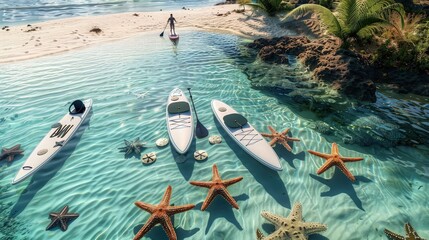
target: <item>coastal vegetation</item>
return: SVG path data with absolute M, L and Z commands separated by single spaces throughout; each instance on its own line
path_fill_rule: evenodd
M 356 62 L 364 66 L 374 81 L 386 83 L 400 92 L 411 92 L 427 96 L 429 92 L 429 84 L 428 80 L 429 70 L 429 20 L 426 8 L 409 2 L 400 2 L 400 0 L 339 0 L 333 1 L 311 0 L 294 1 L 288 0 L 288 2 L 276 0 L 259 0 L 248 4 L 257 9 L 265 12 L 270 16 L 280 16 L 284 25 L 295 24 L 295 19 L 307 19 L 303 21 L 318 37 L 335 37 L 339 42 L 342 50 L 338 52 L 326 51 L 321 52 L 322 55 L 330 54 L 332 59 L 337 53 L 340 61 L 333 65 L 341 65 L 344 53 L 349 56 L 354 56 Z M 263 56 L 277 56 L 276 52 L 286 52 L 273 45 L 271 50 L 263 49 Z M 293 5 L 298 7 L 284 14 L 285 7 Z M 335 77 L 331 80 L 329 75 L 323 74 L 328 82 L 337 81 Z M 311 15 L 311 22 L 307 17 Z M 375 101 L 373 96 L 370 101 Z M 305 46 L 294 46 L 301 48 Z M 302 41 L 301 45 L 306 44 Z M 421 86 L 421 88 L 412 86 Z
M 249 1 L 244 4 L 250 6 L 256 10 L 261 10 L 266 13 L 270 16 L 275 16 L 279 13 L 286 10 L 291 10 L 292 8 L 293 7 L 283 0 L 258 0 L 254 2 Z M 240 1 L 244 1 L 246 0 L 242 0 Z
M 419 15 L 407 14 L 404 19 L 404 25 L 401 29 L 397 27 L 388 29 L 384 32 L 381 35 L 378 39 L 381 44 L 380 45 L 372 56 L 371 61 L 376 65 L 413 71 L 428 72 L 429 70 L 429 21 L 423 22 L 422 20 L 423 16 Z M 397 25 L 398 20 L 396 16 L 392 15 L 390 19 L 392 23 Z
M 316 4 L 305 4 L 298 7 L 291 11 L 286 17 L 287 18 L 306 14 L 310 12 L 317 13 L 322 23 L 330 33 L 341 39 L 346 46 L 354 39 L 367 39 L 383 29 L 396 26 L 390 23 L 387 17 L 394 12 L 397 13 L 400 18 L 401 22 L 403 22 L 404 11 L 402 5 L 390 0 L 341 0 L 334 12 L 324 6 Z
M 342 47 L 351 49 L 364 56 L 377 67 L 393 67 L 402 69 L 429 73 L 429 20 L 424 18 L 424 14 L 406 13 L 402 4 L 391 0 L 340 0 L 336 8 L 332 12 L 330 9 L 319 4 L 304 4 L 299 6 L 288 13 L 285 18 L 286 21 L 294 17 L 298 17 L 310 13 L 315 13 L 318 17 L 322 26 L 327 30 L 328 34 L 333 35 L 339 38 L 343 41 Z

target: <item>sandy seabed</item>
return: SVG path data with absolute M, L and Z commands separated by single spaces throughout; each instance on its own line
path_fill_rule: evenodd
M 171 12 L 177 21 L 176 28 L 178 33 L 187 28 L 196 28 L 210 31 L 229 32 L 248 38 L 271 37 L 282 36 L 288 34 L 288 30 L 280 27 L 280 19 L 272 18 L 257 14 L 247 7 L 244 13 L 233 12 L 244 8 L 236 4 L 230 4 L 193 9 L 182 9 L 173 11 L 145 12 L 131 12 L 98 16 L 78 17 L 35 23 L 30 25 L 21 25 L 9 27 L 0 31 L 0 63 L 19 61 L 58 53 L 109 41 L 127 38 L 143 32 L 152 32 L 159 35 L 165 27 L 166 36 L 170 30 L 166 23 Z M 96 33 L 90 31 L 95 28 L 99 28 L 102 32 Z

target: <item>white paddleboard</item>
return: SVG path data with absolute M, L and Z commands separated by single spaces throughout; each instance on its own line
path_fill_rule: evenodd
M 225 103 L 218 100 L 212 100 L 211 103 L 212 111 L 221 125 L 231 138 L 245 151 L 254 158 L 264 165 L 274 170 L 281 171 L 282 167 L 278 156 L 273 149 L 262 136 L 244 117 L 244 116 L 238 113 L 231 107 Z
M 166 114 L 166 119 L 168 132 L 170 140 L 173 146 L 179 154 L 185 154 L 188 150 L 190 146 L 193 139 L 194 133 L 194 126 L 190 103 L 187 98 L 181 90 L 175 87 L 170 93 L 167 101 Z
M 13 184 L 19 183 L 31 175 L 38 170 L 45 164 L 55 156 L 67 143 L 74 135 L 85 119 L 90 111 L 92 106 L 92 99 L 84 100 L 85 110 L 83 113 L 76 113 L 72 114 L 69 112 L 58 122 L 57 126 L 52 128 L 36 147 L 27 159 L 19 170 L 12 183 Z

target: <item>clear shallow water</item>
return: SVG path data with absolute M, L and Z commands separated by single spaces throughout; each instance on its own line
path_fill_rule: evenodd
M 321 152 L 330 152 L 331 142 L 310 127 L 318 119 L 306 117 L 266 93 L 252 89 L 239 59 L 242 40 L 236 36 L 190 31 L 182 34 L 178 45 L 174 47 L 167 38 L 159 38 L 157 33 L 146 34 L 126 40 L 78 50 L 69 53 L 16 63 L 0 65 L 0 146 L 10 147 L 20 142 L 26 154 L 12 163 L 0 162 L 0 219 L 3 224 L 0 228 L 0 238 L 7 236 L 11 239 L 131 239 L 150 215 L 133 205 L 136 200 L 158 204 L 168 184 L 173 187 L 172 201 L 175 205 L 196 204 L 196 209 L 174 216 L 174 223 L 178 239 L 255 239 L 256 227 L 270 233 L 274 228 L 259 215 L 263 209 L 287 217 L 294 202 L 302 202 L 304 220 L 328 224 L 328 231 L 313 235 L 308 239 L 387 239 L 383 232 L 384 228 L 403 234 L 404 223 L 409 221 L 422 237 L 429 238 L 428 148 L 424 146 L 387 148 L 376 146 L 363 147 L 338 143 L 342 156 L 363 156 L 366 160 L 346 165 L 358 180 L 352 184 L 340 171 L 331 169 L 321 175 L 316 175 L 316 170 L 323 164 L 323 160 L 307 153 L 309 149 Z M 301 142 L 295 143 L 291 154 L 278 145 L 276 149 L 285 170 L 277 173 L 264 167 L 245 153 L 227 136 L 213 117 L 210 107 L 211 99 L 221 99 L 243 113 L 260 132 L 267 132 L 267 124 L 279 130 L 290 127 L 293 136 L 300 138 Z M 185 89 L 191 87 L 200 120 L 209 130 L 210 135 L 221 135 L 224 141 L 218 145 L 210 145 L 207 138 L 195 139 L 184 163 L 175 163 L 182 160 L 169 146 L 162 148 L 153 147 L 155 140 L 167 136 L 165 125 L 165 104 L 168 94 L 175 87 Z M 60 154 L 31 178 L 20 184 L 11 186 L 10 182 L 27 157 L 53 124 L 61 118 L 73 100 L 92 98 L 94 103 L 92 116 L 78 134 Z M 199 210 L 208 190 L 188 184 L 190 180 L 208 181 L 211 177 L 211 168 L 216 162 L 220 173 L 224 179 L 243 176 L 244 180 L 228 188 L 240 207 L 237 211 L 219 196 L 205 212 Z M 138 137 L 149 143 L 142 153 L 157 152 L 158 159 L 153 165 L 143 166 L 137 157 L 125 158 L 118 148 L 124 146 L 123 139 L 132 140 Z M 73 221 L 65 233 L 58 229 L 45 231 L 51 211 L 59 211 L 67 203 L 71 212 L 80 212 L 80 217 Z M 206 162 L 194 162 L 192 152 L 203 148 L 210 154 Z M 168 239 L 158 225 L 146 235 L 144 239 Z
M 98 15 L 123 12 L 142 11 L 176 10 L 183 8 L 192 8 L 204 6 L 210 6 L 223 1 L 219 0 L 206 0 L 202 1 L 194 0 L 169 0 L 165 1 L 153 0 L 69 0 L 22 0 L 18 1 L 0 0 L 0 25 L 13 25 L 43 21 L 54 19 L 78 16 Z

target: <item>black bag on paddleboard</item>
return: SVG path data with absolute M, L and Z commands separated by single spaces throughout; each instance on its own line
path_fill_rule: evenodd
M 77 114 L 84 113 L 86 108 L 84 104 L 81 100 L 75 100 L 69 107 L 69 113 L 72 114 Z

